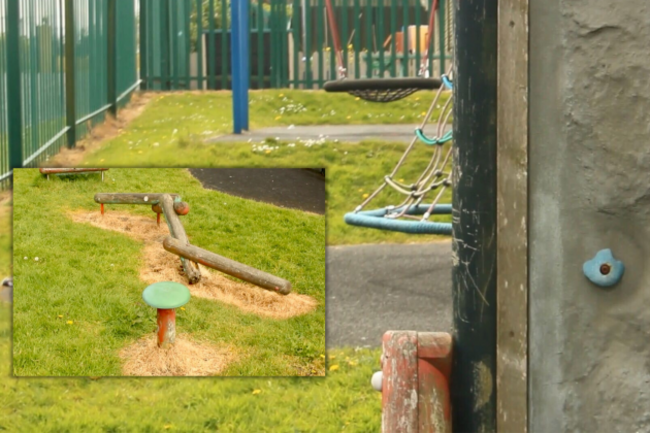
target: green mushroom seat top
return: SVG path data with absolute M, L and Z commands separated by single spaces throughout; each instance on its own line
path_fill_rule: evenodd
M 157 309 L 173 309 L 181 307 L 189 302 L 191 296 L 188 288 L 182 284 L 174 282 L 158 282 L 147 287 L 143 292 L 142 296 L 145 303 Z

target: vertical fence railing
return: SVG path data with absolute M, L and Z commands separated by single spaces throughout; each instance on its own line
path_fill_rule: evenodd
M 74 146 L 76 140 L 84 135 L 92 125 L 104 119 L 105 112 L 110 110 L 116 101 L 124 101 L 137 86 L 136 0 L 0 0 L 0 187 L 7 186 L 12 168 L 39 165 L 58 152 L 63 145 Z M 115 44 L 116 96 L 109 102 L 109 40 Z M 108 16 L 110 3 L 116 5 L 116 28 L 109 33 Z
M 143 88 L 161 90 L 211 89 L 216 90 L 232 89 L 231 40 L 231 0 L 141 0 L 142 7 L 140 47 Z M 341 43 L 344 65 L 349 78 L 417 76 L 428 50 L 431 61 L 426 64 L 429 75 L 440 75 L 451 57 L 449 14 L 449 0 L 440 0 L 430 45 L 426 46 L 430 10 L 434 1 L 408 0 L 331 0 Z M 326 10 L 326 0 L 250 0 L 249 10 L 250 36 L 250 83 L 252 89 L 289 87 L 321 89 L 325 82 L 338 77 L 337 58 Z
M 10 176 L 11 168 L 10 164 L 9 143 L 7 83 L 7 19 L 8 21 L 7 9 L 5 1 L 0 0 L 0 186 L 7 184 Z

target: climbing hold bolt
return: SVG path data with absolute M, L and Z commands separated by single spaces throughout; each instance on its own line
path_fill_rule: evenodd
M 601 287 L 610 287 L 616 285 L 621 279 L 625 270 L 624 264 L 620 261 L 615 259 L 610 249 L 603 249 L 596 254 L 594 258 L 584 263 L 583 268 L 584 275 L 593 283 Z

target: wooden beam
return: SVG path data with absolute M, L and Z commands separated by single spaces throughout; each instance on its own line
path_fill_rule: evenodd
M 262 271 L 203 249 L 170 237 L 168 237 L 163 241 L 163 245 L 166 250 L 172 253 L 235 277 L 254 284 L 260 287 L 285 295 L 291 293 L 291 286 L 290 282 Z
M 42 174 L 61 174 L 80 173 L 101 172 L 110 170 L 107 168 L 40 168 L 39 171 Z
M 527 0 L 500 0 L 498 12 L 498 63 L 497 70 L 498 84 L 497 107 L 497 224 L 498 229 L 497 246 L 497 367 L 496 371 L 497 393 L 497 432 L 526 432 L 528 416 L 527 358 L 528 346 L 528 146 L 528 44 L 529 37 L 528 16 L 529 5 Z
M 162 203 L 162 195 L 168 195 L 175 201 L 180 201 L 180 196 L 176 194 L 142 193 L 100 193 L 95 195 L 94 199 L 96 203 L 111 204 L 145 204 L 152 205 Z
M 179 245 L 188 245 L 189 243 L 186 233 L 180 219 L 174 209 L 174 202 L 171 195 L 167 194 L 162 194 L 162 209 L 169 227 L 170 232 L 174 238 L 178 241 Z M 185 273 L 188 278 L 190 284 L 194 284 L 200 281 L 201 275 L 198 265 L 194 264 L 182 257 L 181 258 L 181 262 Z

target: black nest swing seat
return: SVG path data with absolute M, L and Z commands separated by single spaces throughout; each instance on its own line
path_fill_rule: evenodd
M 423 90 L 435 90 L 440 88 L 443 84 L 441 79 L 435 78 L 409 77 L 405 78 L 378 78 L 356 79 L 343 79 L 326 82 L 323 89 L 328 92 L 345 92 L 370 102 L 377 102 L 384 103 L 393 102 L 405 98 L 418 91 Z

